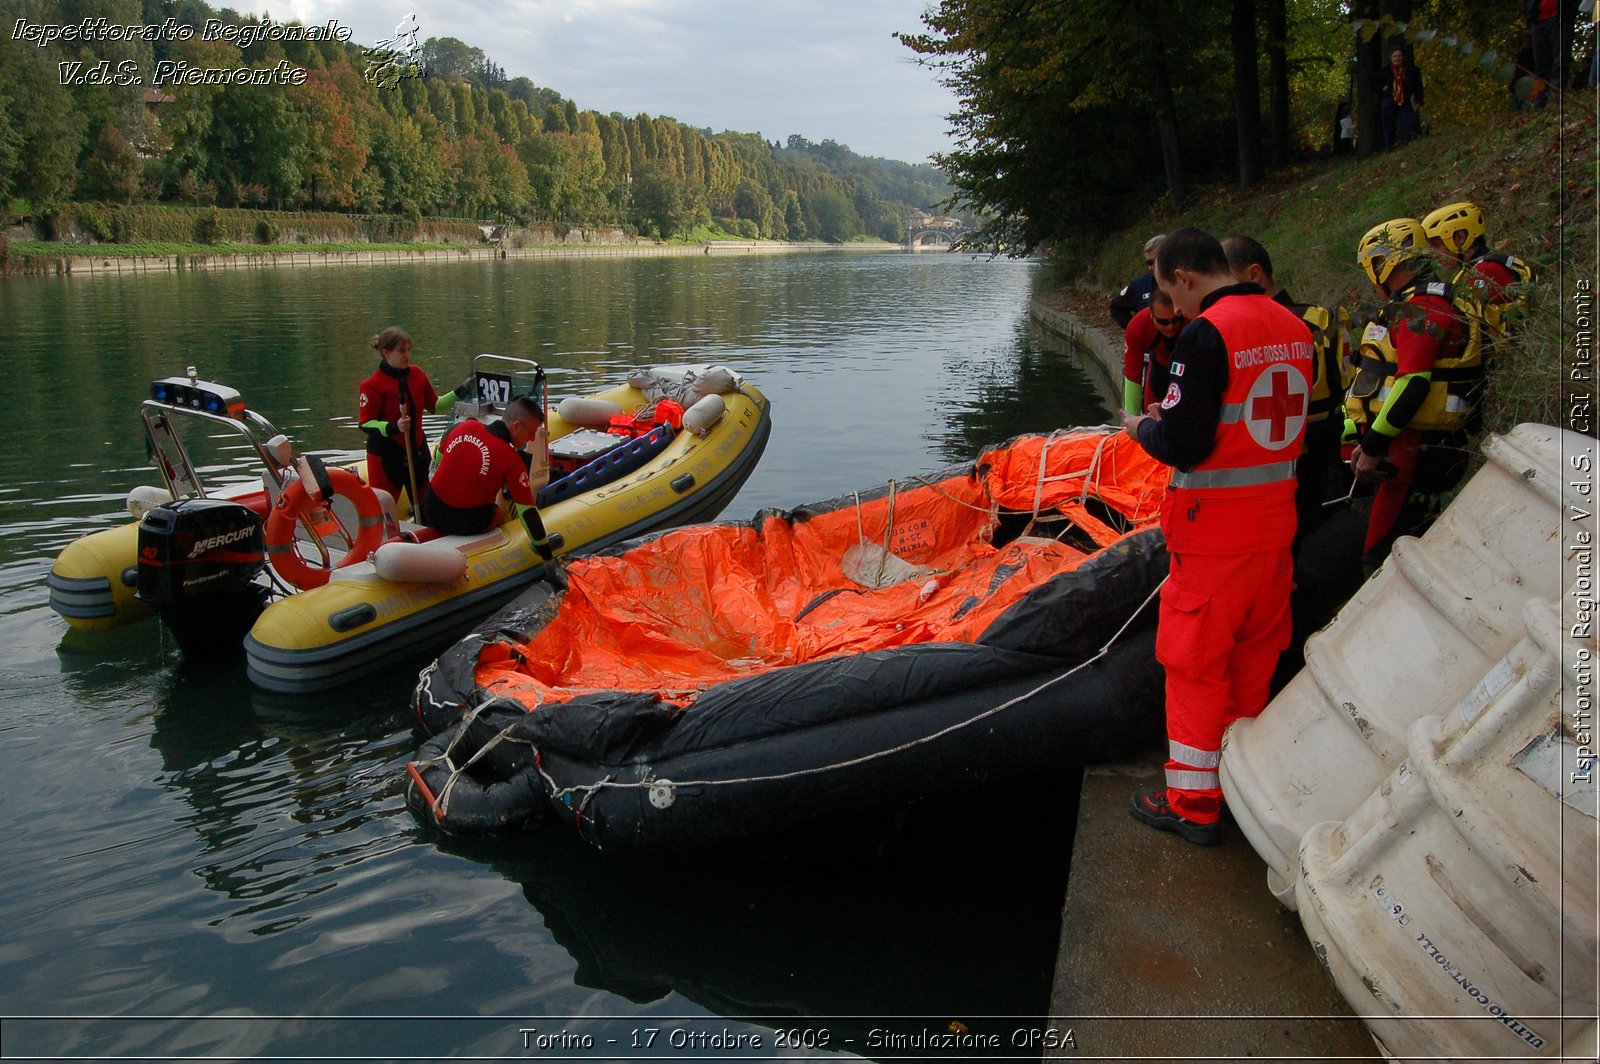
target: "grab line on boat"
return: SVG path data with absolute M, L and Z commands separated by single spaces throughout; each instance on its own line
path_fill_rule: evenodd
M 440 756 L 423 762 L 412 762 L 407 765 L 408 772 L 422 789 L 437 820 L 443 824 L 448 814 L 448 798 L 460 776 L 502 740 L 507 738 L 519 721 L 513 720 L 491 738 L 460 766 L 456 765 L 451 756 L 456 746 L 465 736 L 472 721 L 488 706 L 494 704 L 494 699 L 481 703 L 466 713 L 456 734 Z M 449 766 L 451 774 L 435 799 L 416 768 L 417 764 L 430 765 L 441 762 Z
M 938 731 L 891 748 L 831 764 L 779 773 L 730 779 L 673 781 L 654 779 L 631 782 L 617 782 L 611 777 L 588 785 L 559 787 L 539 762 L 538 770 L 550 789 L 550 798 L 572 808 L 569 796 L 583 794 L 576 811 L 580 820 L 584 809 L 595 794 L 604 789 L 645 789 L 665 784 L 674 788 L 723 786 L 754 783 L 778 782 L 864 764 L 911 749 L 971 726 L 1033 697 L 1102 658 L 1157 595 L 1169 578 L 1163 578 L 1105 644 L 1092 656 L 1067 671 L 1044 682 L 1031 690 L 969 718 L 952 724 Z M 494 744 L 502 736 L 497 736 L 485 746 Z

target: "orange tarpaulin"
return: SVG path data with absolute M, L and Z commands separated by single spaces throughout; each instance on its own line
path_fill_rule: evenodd
M 1155 518 L 1169 472 L 1122 435 L 1097 432 L 1023 438 L 981 456 L 976 473 L 925 483 L 915 479 L 830 511 L 766 517 L 758 529 L 744 525 L 709 525 L 675 530 L 616 557 L 575 560 L 567 566 L 568 584 L 559 613 L 524 646 L 489 645 L 479 659 L 476 681 L 489 692 L 533 706 L 599 690 L 654 691 L 680 702 L 727 680 L 822 658 L 929 642 L 972 642 L 1027 591 L 1080 563 L 1087 555 L 1072 545 L 1041 537 L 1062 531 L 1062 523 L 1042 522 L 1026 537 L 993 547 L 999 511 L 1060 511 L 1101 547 Z M 921 568 L 901 583 L 875 588 L 856 581 L 876 575 L 884 544 L 896 558 Z

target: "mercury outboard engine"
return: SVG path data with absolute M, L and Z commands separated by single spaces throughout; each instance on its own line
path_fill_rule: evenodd
M 155 607 L 187 656 L 212 655 L 236 650 L 267 603 L 268 588 L 255 581 L 265 561 L 263 521 L 247 507 L 227 500 L 185 498 L 150 509 L 139 522 L 137 597 Z

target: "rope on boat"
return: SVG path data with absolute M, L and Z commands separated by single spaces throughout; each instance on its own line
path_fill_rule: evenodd
M 507 739 L 532 745 L 529 740 L 510 737 L 521 718 L 514 719 L 492 737 L 470 757 L 460 765 L 456 764 L 452 756 L 458 743 L 464 739 L 471 724 L 485 708 L 495 704 L 495 700 L 490 699 L 468 711 L 463 717 L 444 752 L 437 757 L 411 763 L 408 767 L 413 778 L 420 782 L 420 772 L 416 766 L 430 766 L 442 763 L 450 769 L 450 774 L 445 784 L 432 799 L 430 805 L 437 819 L 442 822 L 448 817 L 450 795 L 460 777 L 474 764 L 502 741 Z
M 1071 521 L 1066 515 L 1041 514 L 1043 485 L 1083 478 L 1084 483 L 1078 499 L 1081 504 L 1088 498 L 1100 474 L 1099 467 L 1104 450 L 1115 432 L 1108 431 L 1102 435 L 1087 466 L 1080 470 L 1069 470 L 1052 476 L 1046 475 L 1048 446 L 1051 440 L 1059 436 L 1082 430 L 1068 429 L 1056 429 L 1048 436 L 1041 448 L 1040 467 L 1036 484 L 1034 504 L 1028 527 L 1038 524 Z M 998 507 L 997 502 L 988 507 L 981 507 L 951 495 L 925 474 L 915 474 L 907 479 L 917 481 L 954 504 L 978 512 L 994 514 Z
M 872 586 L 881 587 L 884 570 L 890 551 L 890 545 L 894 523 L 897 486 L 894 477 L 887 480 L 888 492 L 887 513 L 882 548 L 878 558 L 878 565 Z M 853 493 L 858 530 L 858 544 L 863 547 L 867 546 L 867 540 L 865 536 L 863 514 L 858 490 Z
M 612 776 L 592 784 L 562 787 L 545 771 L 541 762 L 538 769 L 548 788 L 551 798 L 571 807 L 569 796 L 581 795 L 577 811 L 579 816 L 597 792 L 607 789 L 648 789 L 659 786 L 669 786 L 674 789 L 693 787 L 714 787 L 761 783 L 779 782 L 857 766 L 898 754 L 970 727 L 1034 697 L 1103 658 L 1166 584 L 1165 576 L 1099 650 L 1085 661 L 1023 693 L 967 719 L 953 723 L 940 730 L 893 747 L 830 764 L 778 773 L 727 779 L 616 781 Z

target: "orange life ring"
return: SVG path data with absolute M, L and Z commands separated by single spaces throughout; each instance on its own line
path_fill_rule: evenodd
M 324 585 L 330 579 L 331 570 L 309 565 L 295 547 L 295 529 L 300 516 L 327 504 L 308 494 L 302 482 L 296 478 L 282 493 L 274 505 L 265 527 L 266 554 L 277 573 L 298 589 L 306 590 Z M 383 513 L 381 504 L 375 492 L 351 471 L 331 467 L 326 474 L 335 494 L 345 497 L 352 503 L 358 516 L 359 531 L 349 550 L 332 568 L 341 568 L 364 560 L 381 542 L 383 534 Z

